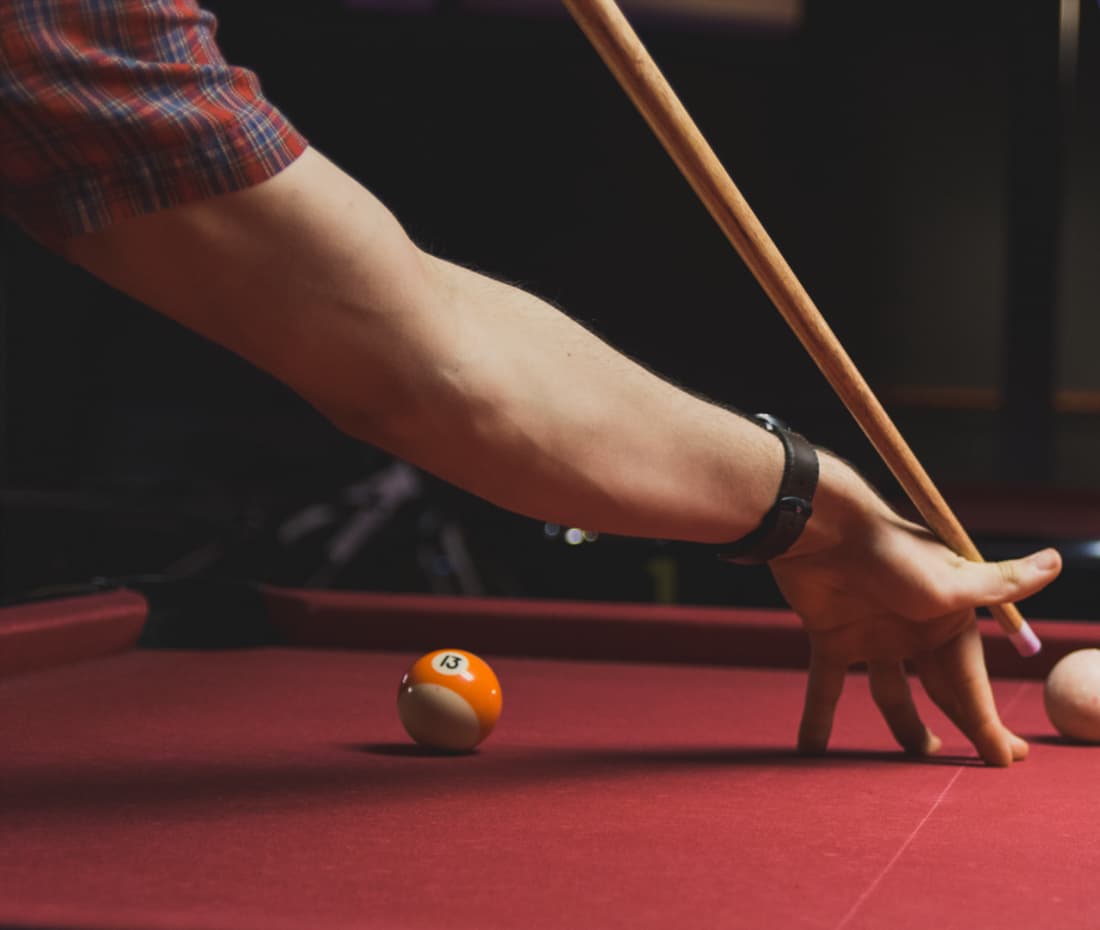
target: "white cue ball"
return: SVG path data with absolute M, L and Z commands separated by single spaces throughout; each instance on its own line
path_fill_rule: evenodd
M 1058 661 L 1047 676 L 1044 691 L 1044 704 L 1049 720 L 1062 735 L 1075 740 L 1094 743 L 1100 742 L 1100 649 L 1089 648 L 1071 652 Z

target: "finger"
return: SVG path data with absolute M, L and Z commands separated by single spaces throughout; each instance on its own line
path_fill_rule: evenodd
M 916 657 L 914 661 L 918 675 L 926 692 L 940 710 L 957 729 L 962 729 L 960 717 L 955 697 L 950 686 L 944 677 L 942 670 L 935 659 L 929 652 Z
M 910 687 L 903 665 L 898 662 L 870 662 L 868 668 L 870 689 L 874 700 L 897 742 L 906 752 L 916 755 L 932 755 L 939 751 L 943 742 L 924 725 L 914 704 Z
M 930 698 L 953 725 L 969 739 L 968 727 L 965 718 L 962 714 L 951 684 L 947 679 L 935 656 L 930 653 L 915 658 L 916 668 L 922 684 Z M 1019 745 L 1013 745 L 1013 758 L 1017 760 L 1027 757 L 1027 744 L 1014 738 Z
M 918 658 L 917 668 L 920 679 L 926 691 L 933 701 L 950 721 L 967 736 L 967 725 L 950 686 L 934 658 L 930 656 L 922 660 Z M 1009 737 L 1013 761 L 1022 761 L 1028 757 L 1029 749 L 1028 743 L 1005 727 L 1005 731 Z
M 961 559 L 956 563 L 957 571 L 948 577 L 950 586 L 945 602 L 950 610 L 995 604 L 1011 603 L 1026 599 L 1039 591 L 1055 579 L 1061 571 L 1062 560 L 1057 550 L 1047 548 L 1024 558 L 994 562 L 973 562 Z
M 931 658 L 942 674 L 941 688 L 949 689 L 953 699 L 953 720 L 974 746 L 984 761 L 991 765 L 1006 766 L 1017 758 L 1023 743 L 1023 751 L 1026 756 L 1026 745 L 1006 729 L 999 718 L 983 657 L 980 636 L 976 624 L 971 624 L 956 637 L 932 651 Z
M 951 689 L 935 659 L 930 656 L 916 658 L 916 663 L 919 676 L 926 691 L 939 708 L 958 729 L 965 733 L 965 729 L 956 699 Z M 1023 761 L 1029 754 L 1028 743 L 1006 728 L 1005 729 L 1009 736 L 1014 761 Z
M 925 690 L 950 722 L 954 723 L 962 733 L 966 733 L 964 718 L 951 683 L 947 679 L 944 669 L 936 658 L 930 654 L 916 657 L 916 668 Z M 1023 762 L 1029 752 L 1029 745 L 1002 723 L 1005 733 L 1009 733 L 1009 741 L 1012 747 L 1013 762 Z
M 819 755 L 825 753 L 831 733 L 836 707 L 843 689 L 846 666 L 828 660 L 815 650 L 811 657 L 804 707 L 798 735 L 798 752 L 809 755 Z

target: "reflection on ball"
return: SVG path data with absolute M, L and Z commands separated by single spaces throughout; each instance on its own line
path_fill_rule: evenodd
M 410 737 L 419 744 L 447 751 L 469 751 L 482 742 L 493 729 L 501 713 L 502 695 L 498 679 L 490 666 L 476 655 L 464 650 L 448 649 L 426 653 L 409 667 L 399 685 L 397 700 L 399 718 Z
M 1100 742 L 1100 649 L 1090 648 L 1071 652 L 1058 661 L 1047 677 L 1044 692 L 1044 703 L 1050 723 L 1063 735 L 1072 739 L 1088 742 Z

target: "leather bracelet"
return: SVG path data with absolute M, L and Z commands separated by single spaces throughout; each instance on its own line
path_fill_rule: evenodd
M 818 457 L 812 445 L 801 435 L 792 431 L 782 422 L 769 414 L 755 414 L 750 419 L 778 437 L 783 443 L 785 455 L 784 471 L 776 501 L 755 530 L 739 540 L 723 548 L 719 555 L 722 560 L 744 564 L 758 564 L 766 562 L 786 552 L 800 536 L 813 511 L 813 498 L 817 485 L 819 473 Z

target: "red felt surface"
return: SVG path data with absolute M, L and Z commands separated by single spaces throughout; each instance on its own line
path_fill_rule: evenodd
M 263 597 L 274 627 L 287 643 L 308 646 L 428 651 L 458 634 L 465 648 L 498 654 L 566 658 L 696 662 L 805 668 L 809 657 L 807 639 L 796 616 L 789 610 L 482 597 L 468 597 L 276 588 L 264 588 Z
M 966 745 L 933 713 L 928 720 L 948 739 L 948 758 L 930 765 L 905 761 L 896 753 L 859 677 L 851 683 L 838 715 L 834 753 L 820 760 L 801 760 L 789 751 L 801 701 L 803 675 L 787 670 L 493 659 L 506 698 L 503 719 L 480 753 L 459 758 L 424 755 L 410 748 L 393 711 L 394 689 L 410 655 L 282 649 L 226 653 L 135 652 L 0 681 L 0 924 L 133 928 L 582 928 L 589 927 L 858 928 L 1095 927 L 1095 813 L 1100 751 L 1059 744 L 1042 715 L 1039 683 L 1008 680 L 995 685 L 1007 721 L 1026 736 L 1037 737 L 1030 762 L 1003 771 L 976 766 Z
M 430 651 L 443 642 L 461 642 L 464 648 L 499 655 L 668 662 L 804 669 L 808 663 L 808 640 L 796 616 L 788 610 L 527 599 L 454 597 L 366 592 L 263 588 L 260 592 L 268 611 L 273 635 L 283 644 L 303 647 Z M 149 610 L 145 598 L 137 592 L 121 590 L 79 598 L 68 598 L 0 608 L 0 678 L 122 651 L 136 644 Z M 1100 646 L 1100 625 L 1080 622 L 1031 621 L 1044 647 L 1039 656 L 1022 658 L 993 620 L 980 621 L 990 674 L 1002 677 L 1042 678 L 1062 655 L 1076 649 Z
M 264 588 L 263 596 L 273 624 L 286 643 L 300 646 L 429 651 L 443 642 L 460 640 L 464 648 L 502 655 L 692 663 L 805 669 L 809 660 L 808 640 L 797 617 L 790 610 L 501 598 L 486 598 L 278 588 Z M 1038 656 L 1022 657 L 993 619 L 979 620 L 985 645 L 986 661 L 990 674 L 1002 677 L 1042 678 L 1067 651 L 1100 646 L 1100 625 L 1094 623 L 1029 620 L 1044 647 Z
M 119 652 L 131 647 L 137 642 L 148 613 L 147 601 L 140 594 L 126 589 L 87 596 L 52 599 L 0 608 L 0 678 L 87 658 Z

